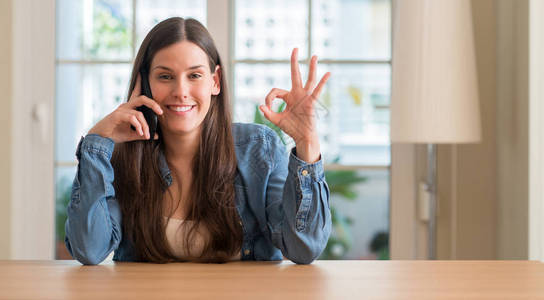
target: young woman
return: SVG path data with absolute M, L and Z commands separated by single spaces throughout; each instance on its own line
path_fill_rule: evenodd
M 284 256 L 296 263 L 308 264 L 318 257 L 326 246 L 331 229 L 328 188 L 325 179 L 316 130 L 313 106 L 329 76 L 328 72 L 316 86 L 316 57 L 311 58 L 308 81 L 303 86 L 297 60 L 297 48 L 293 52 L 291 58 L 292 87 L 290 91 L 273 88 L 266 98 L 266 104 L 260 107 L 265 116 L 293 138 L 297 145 L 288 155 L 276 133 L 264 126 L 252 124 L 231 124 L 231 113 L 222 64 L 211 36 L 199 22 L 193 19 L 171 18 L 156 25 L 144 39 L 134 62 L 130 84 L 128 101 L 97 123 L 79 143 L 76 155 L 79 161 L 78 170 L 74 180 L 66 225 L 66 245 L 72 256 L 84 264 L 99 264 L 114 250 L 114 261 L 143 261 L 160 263 L 178 261 L 221 262 L 232 260 L 281 260 Z M 150 140 L 149 126 L 143 114 L 136 109 L 141 106 L 149 107 L 158 117 L 157 134 Z M 277 114 L 270 109 L 274 98 L 282 98 L 288 104 L 283 112 Z M 152 99 L 141 94 L 142 74 L 146 74 L 152 93 Z

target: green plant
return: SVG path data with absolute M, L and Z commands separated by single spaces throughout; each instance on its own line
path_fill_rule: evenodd
M 330 201 L 330 205 L 333 231 L 325 249 L 319 259 L 341 259 L 344 255 L 352 246 L 352 238 L 350 228 L 353 223 L 352 219 L 338 211 L 334 205 L 334 201 Z M 338 199 L 343 199 L 347 201 L 356 201 L 357 195 L 354 189 L 354 185 L 365 182 L 367 178 L 358 175 L 355 171 L 349 170 L 326 170 L 325 175 L 330 191 L 331 195 L 336 195 Z M 255 106 L 254 123 L 266 125 L 275 131 L 278 135 L 283 143 L 288 144 L 285 135 L 281 129 L 262 116 L 257 105 Z M 278 107 L 277 111 L 280 112 L 285 108 L 285 101 Z M 332 162 L 338 162 L 340 157 L 338 157 Z
M 353 223 L 353 219 L 341 213 L 334 205 L 336 199 L 341 199 L 352 202 L 357 199 L 357 194 L 354 189 L 354 185 L 366 182 L 367 178 L 358 175 L 355 171 L 349 170 L 326 170 L 325 175 L 331 194 L 337 197 L 331 198 L 330 205 L 333 231 L 325 249 L 319 259 L 341 259 L 351 247 L 353 242 L 350 228 Z M 337 157 L 335 161 L 340 160 Z
M 114 54 L 118 55 L 120 53 L 130 51 L 130 47 L 132 40 L 131 31 L 129 27 L 129 23 L 118 11 L 106 3 L 97 2 L 93 16 L 93 25 L 91 38 L 88 42 L 89 44 L 87 45 L 89 54 L 93 57 L 102 57 Z
M 262 124 L 267 126 L 275 131 L 278 135 L 284 145 L 287 144 L 287 141 L 282 130 L 277 126 L 264 117 L 260 112 L 259 107 L 257 104 L 255 107 L 254 120 L 253 122 L 257 124 Z M 283 111 L 286 105 L 284 101 L 280 106 L 277 111 Z
M 376 233 L 375 234 L 371 242 L 370 247 L 370 251 L 376 255 L 376 259 L 381 260 L 389 260 L 389 234 L 390 233 L 381 231 Z

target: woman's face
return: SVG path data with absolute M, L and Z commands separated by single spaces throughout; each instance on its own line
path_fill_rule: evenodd
M 220 91 L 220 75 L 219 66 L 217 66 L 215 72 L 211 74 L 208 56 L 204 51 L 194 43 L 187 41 L 182 41 L 162 49 L 157 52 L 151 62 L 149 78 L 153 99 L 160 105 L 165 113 L 158 118 L 164 133 L 185 134 L 199 132 L 202 123 L 209 109 L 212 95 L 218 95 Z

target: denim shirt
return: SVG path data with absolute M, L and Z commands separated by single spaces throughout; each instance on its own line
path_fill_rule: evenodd
M 236 206 L 243 228 L 243 240 L 241 252 L 241 260 L 282 260 L 283 256 L 298 264 L 309 264 L 321 254 L 327 243 L 332 226 L 329 202 L 330 191 L 325 180 L 322 159 L 310 165 L 296 157 L 294 147 L 288 155 L 283 144 L 275 132 L 265 126 L 253 124 L 242 124 L 236 123 L 232 126 L 237 165 L 237 172 L 234 184 Z M 97 264 L 103 261 L 114 250 L 115 261 L 137 261 L 136 253 L 130 241 L 123 237 L 122 226 L 122 214 L 113 188 L 114 171 L 110 161 L 114 147 L 114 141 L 94 134 L 90 134 L 80 140 L 76 154 L 79 161 L 78 168 L 73 184 L 71 198 L 67 208 L 66 234 L 65 243 L 72 256 L 83 264 Z M 161 155 L 160 170 L 165 181 L 170 185 L 173 179 L 163 154 Z

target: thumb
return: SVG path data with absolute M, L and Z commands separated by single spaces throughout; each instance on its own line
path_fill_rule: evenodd
M 277 126 L 277 124 L 278 114 L 272 111 L 268 106 L 264 105 L 260 105 L 259 107 L 260 109 L 263 113 L 266 119 L 267 119 Z

